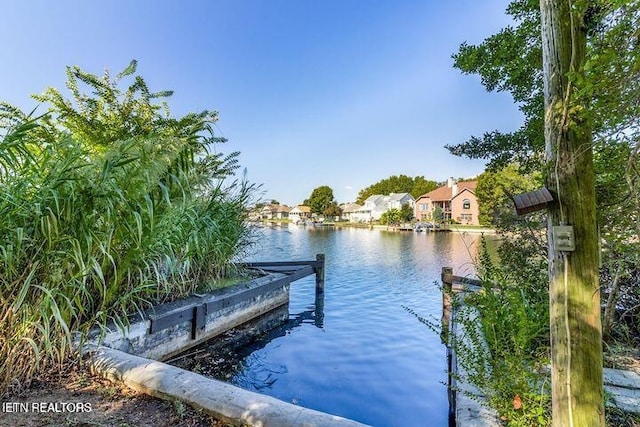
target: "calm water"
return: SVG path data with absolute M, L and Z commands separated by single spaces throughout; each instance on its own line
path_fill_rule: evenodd
M 452 233 L 387 232 L 383 230 L 310 228 L 290 226 L 263 229 L 260 243 L 251 259 L 265 261 L 315 259 L 315 253 L 326 253 L 325 292 L 324 307 L 315 307 L 315 280 L 312 276 L 293 283 L 291 289 L 288 325 L 247 350 L 228 382 L 307 407 L 339 415 L 376 426 L 446 426 L 448 410 L 446 390 L 446 354 L 438 336 L 407 311 L 406 306 L 424 317 L 439 321 L 441 313 L 441 295 L 437 287 L 442 266 L 452 266 L 457 275 L 472 274 L 471 256 L 476 254 L 477 237 Z

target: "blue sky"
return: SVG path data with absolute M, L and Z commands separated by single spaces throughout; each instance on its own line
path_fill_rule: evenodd
M 174 115 L 211 108 L 220 112 L 218 132 L 230 141 L 221 151 L 241 151 L 241 162 L 251 181 L 263 184 L 264 197 L 292 205 L 303 202 L 315 187 L 329 184 L 339 202 L 354 201 L 359 190 L 393 174 L 420 175 L 439 181 L 451 176 L 468 177 L 482 172 L 485 163 L 454 157 L 443 147 L 492 129 L 514 130 L 523 118 L 507 94 L 486 93 L 476 76 L 465 76 L 453 68 L 451 56 L 462 42 L 477 43 L 511 22 L 504 12 L 507 0 L 412 1 L 408 0 L 281 0 L 138 1 L 3 0 L 0 31 L 4 49 L 0 49 L 0 98 L 28 110 L 38 105 L 28 95 L 42 92 L 47 86 L 64 87 L 66 65 L 75 65 L 99 75 L 107 68 L 114 72 L 122 70 L 134 58 L 139 61 L 138 71 L 153 90 L 174 89 L 170 104 Z

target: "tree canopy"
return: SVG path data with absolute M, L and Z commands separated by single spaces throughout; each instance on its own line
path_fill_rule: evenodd
M 640 241 L 640 117 L 640 21 L 640 0 L 599 1 L 590 2 L 586 10 L 584 21 L 587 31 L 587 46 L 586 61 L 576 97 L 579 102 L 588 107 L 582 116 L 589 121 L 593 134 L 594 165 L 596 176 L 597 217 L 605 243 L 603 248 L 613 250 L 619 255 L 629 250 L 629 241 Z M 543 96 L 541 34 L 539 2 L 532 0 L 513 0 L 508 7 L 506 12 L 514 18 L 516 25 L 505 28 L 476 45 L 463 43 L 454 57 L 454 66 L 466 74 L 479 74 L 482 83 L 488 91 L 505 91 L 511 94 L 525 117 L 521 127 L 511 132 L 488 131 L 481 136 L 472 136 L 468 141 L 446 147 L 455 155 L 488 160 L 488 169 L 497 171 L 515 162 L 523 172 L 537 171 L 547 173 L 543 169 L 544 147 L 544 103 Z
M 512 223 L 516 218 L 511 197 L 515 195 L 533 190 L 541 185 L 542 181 L 540 173 L 521 174 L 517 164 L 511 164 L 506 167 L 496 171 L 486 171 L 477 177 L 478 184 L 475 190 L 479 203 L 479 220 L 481 224 L 493 226 L 504 226 L 505 224 Z
M 542 72 L 542 64 L 539 5 L 537 1 L 527 0 L 515 0 L 508 5 L 507 12 L 519 24 L 516 28 L 508 27 L 489 37 L 478 45 L 461 44 L 457 54 L 453 56 L 454 66 L 466 74 L 479 74 L 482 83 L 488 91 L 506 91 L 510 93 L 524 115 L 524 123 L 520 128 L 508 133 L 495 130 L 486 132 L 481 136 L 472 136 L 467 142 L 446 146 L 453 154 L 489 160 L 489 168 L 498 169 L 514 161 L 524 166 L 536 166 L 540 164 L 544 150 Z
M 640 299 L 629 278 L 638 277 L 640 230 L 639 220 L 640 206 L 640 97 L 640 0 L 590 1 L 576 1 L 568 6 L 572 16 L 552 20 L 572 29 L 571 35 L 564 34 L 564 42 L 576 45 L 577 37 L 586 36 L 586 55 L 580 46 L 571 56 L 571 65 L 577 60 L 581 64 L 562 72 L 547 73 L 547 77 L 566 79 L 571 82 L 557 99 L 566 98 L 562 118 L 563 132 L 557 135 L 557 142 L 572 132 L 593 134 L 593 140 L 575 153 L 566 154 L 556 163 L 545 164 L 545 154 L 551 158 L 561 150 L 554 144 L 545 145 L 544 89 L 549 87 L 549 80 L 544 85 L 542 46 L 541 7 L 567 7 L 567 2 L 527 0 L 513 0 L 506 11 L 516 22 L 477 44 L 463 43 L 454 57 L 454 66 L 466 74 L 478 75 L 482 84 L 487 90 L 509 92 L 524 116 L 523 125 L 510 131 L 487 130 L 484 134 L 471 136 L 468 140 L 446 147 L 455 155 L 487 160 L 490 172 L 479 178 L 477 193 L 480 199 L 494 198 L 482 208 L 485 221 L 504 217 L 504 195 L 498 183 L 526 191 L 528 185 L 541 185 L 538 180 L 528 183 L 515 175 L 514 163 L 523 175 L 544 176 L 549 190 L 556 191 L 552 176 L 569 175 L 587 151 L 594 153 L 595 187 L 602 265 L 600 272 L 603 295 L 608 295 L 607 307 L 614 307 L 612 317 L 621 306 L 628 310 L 623 315 L 638 314 Z M 547 245 L 536 246 L 536 251 L 520 261 L 524 266 L 535 265 L 544 257 L 545 262 L 537 266 L 546 273 Z M 585 277 L 597 276 L 598 255 L 590 257 L 587 263 L 567 271 L 581 271 Z M 514 252 L 525 245 L 523 235 L 514 233 L 512 226 L 505 238 Z M 579 178 L 581 185 L 564 192 L 581 199 L 583 187 L 590 187 L 588 173 L 580 173 Z M 553 290 L 562 292 L 573 277 L 561 271 L 553 274 L 565 282 Z M 564 211 L 587 211 L 587 202 L 582 206 L 572 206 Z M 544 228 L 528 230 L 532 236 L 545 236 Z M 593 312 L 582 311 L 582 317 L 597 319 Z M 624 282 L 628 287 L 623 299 L 617 294 L 623 291 Z M 557 311 L 551 317 L 556 321 L 563 318 Z M 563 332 L 564 328 L 555 325 L 550 329 Z M 547 210 L 553 215 L 558 202 Z M 558 118 L 558 109 L 550 109 L 553 116 Z M 555 258 L 549 263 L 556 268 L 559 264 Z M 567 222 L 572 225 L 580 222 L 570 218 Z M 595 373 L 585 363 L 584 370 Z M 517 238 L 515 246 L 511 246 L 513 236 Z M 553 44 L 552 40 L 543 45 L 547 48 Z M 589 297 L 598 292 L 590 289 Z M 584 64 L 575 58 L 585 58 Z M 551 121 L 551 127 L 561 121 Z M 570 306 L 584 306 L 571 302 Z
M 411 205 L 411 204 L 407 203 L 403 203 L 401 207 L 400 212 L 401 216 L 401 220 L 404 222 L 409 222 L 413 220 L 414 218 L 414 210 Z
M 342 210 L 338 204 L 334 201 L 327 206 L 323 212 L 322 212 L 325 217 L 337 217 L 341 216 L 343 211 Z
M 386 225 L 399 224 L 402 220 L 402 214 L 400 210 L 395 208 L 393 208 L 386 211 L 381 215 L 380 222 L 381 224 Z
M 491 36 L 478 45 L 463 43 L 454 57 L 454 66 L 466 74 L 477 74 L 488 91 L 508 91 L 524 115 L 524 122 L 520 128 L 511 132 L 488 131 L 481 136 L 472 136 L 468 141 L 447 146 L 452 154 L 488 160 L 490 169 L 499 169 L 514 161 L 524 168 L 539 169 L 544 154 L 544 121 L 541 42 L 539 2 L 531 0 L 515 0 L 508 5 L 507 12 L 518 24 L 514 27 L 510 26 Z M 638 46 L 640 22 L 640 0 L 621 0 L 613 2 L 596 1 L 588 8 L 585 18 L 588 40 L 587 61 L 585 65 L 585 81 L 581 86 L 580 97 L 589 101 L 590 119 L 594 132 L 596 155 L 606 145 L 617 143 L 628 146 L 637 166 L 640 129 L 636 121 L 640 113 L 640 102 L 637 95 L 640 91 L 640 50 Z M 618 164 L 617 169 L 627 170 L 627 164 Z
M 312 212 L 316 214 L 324 214 L 326 210 L 336 203 L 334 199 L 333 191 L 331 187 L 324 185 L 314 189 L 308 199 L 304 200 L 303 204 L 310 207 Z

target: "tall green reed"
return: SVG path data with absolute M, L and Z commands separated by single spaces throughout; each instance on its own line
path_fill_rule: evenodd
M 235 271 L 235 262 L 252 241 L 251 232 L 245 221 L 246 205 L 255 187 L 242 179 L 229 183 L 229 177 L 237 167 L 237 152 L 226 156 L 208 152 L 212 144 L 222 142 L 211 134 L 212 115 L 207 112 L 176 119 L 159 115 L 157 106 L 151 105 L 148 90 L 139 77 L 124 94 L 106 78 L 101 80 L 73 68 L 69 79 L 81 77 L 102 89 L 102 96 L 110 102 L 90 102 L 71 112 L 73 104 L 60 101 L 57 91 L 48 90 L 53 106 L 51 114 L 35 119 L 3 104 L 0 108 L 0 121 L 7 129 L 0 136 L 0 332 L 0 394 L 12 383 L 28 383 L 34 374 L 67 358 L 72 352 L 71 333 L 105 325 L 109 320 L 126 328 L 128 315 L 149 305 L 188 295 L 203 284 Z M 75 97 L 85 103 L 88 98 L 80 92 L 76 81 L 71 87 Z

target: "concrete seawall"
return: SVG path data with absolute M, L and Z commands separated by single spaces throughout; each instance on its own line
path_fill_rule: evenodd
M 286 307 L 289 301 L 289 292 L 291 281 L 316 273 L 316 292 L 323 294 L 324 274 L 324 255 L 318 255 L 316 262 L 301 262 L 260 269 L 265 275 L 233 286 L 159 306 L 152 310 L 130 318 L 130 327 L 125 329 L 111 326 L 105 334 L 95 330 L 83 345 L 87 363 L 94 374 L 124 384 L 133 389 L 168 400 L 178 400 L 205 411 L 219 419 L 238 426 L 274 427 L 303 426 L 315 427 L 332 426 L 358 427 L 364 424 L 333 415 L 298 406 L 264 395 L 245 390 L 227 383 L 209 378 L 160 362 L 280 307 Z
M 89 351 L 89 364 L 93 373 L 114 381 L 121 382 L 132 388 L 164 399 L 179 400 L 209 413 L 220 419 L 238 426 L 272 427 L 294 427 L 298 426 L 319 427 L 360 427 L 365 425 L 351 420 L 287 403 L 269 396 L 253 393 L 223 382 L 207 378 L 189 371 L 106 347 L 98 347 Z
M 290 286 L 284 274 L 272 273 L 231 287 L 165 304 L 134 318 L 126 331 L 112 326 L 104 336 L 100 337 L 100 331 L 95 331 L 90 337 L 90 344 L 101 345 L 136 355 L 156 360 L 165 360 L 171 357 L 278 307 L 288 303 Z M 194 333 L 193 311 L 205 306 L 201 327 Z M 166 319 L 173 320 L 174 325 L 153 331 L 152 324 L 168 323 Z

